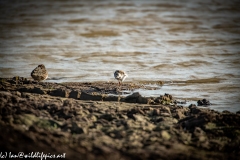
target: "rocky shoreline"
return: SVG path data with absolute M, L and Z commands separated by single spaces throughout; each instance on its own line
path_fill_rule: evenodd
M 87 83 L 55 83 L 43 82 L 37 83 L 22 77 L 8 78 L 0 78 L 0 99 L 1 103 L 0 112 L 0 126 L 1 130 L 0 139 L 0 144 L 1 152 L 9 152 L 14 153 L 23 152 L 26 154 L 32 152 L 41 152 L 55 154 L 67 153 L 65 159 L 120 159 L 124 160 L 135 159 L 220 159 L 238 159 L 240 155 L 240 112 L 234 113 L 226 111 L 222 113 L 208 109 L 199 108 L 193 104 L 188 107 L 184 107 L 176 104 L 173 97 L 167 94 L 157 97 L 143 97 L 138 93 L 134 93 L 128 96 L 124 96 L 124 93 L 119 94 L 115 83 L 105 83 L 101 82 Z M 143 85 L 131 83 L 124 83 L 123 90 L 132 90 L 143 87 Z

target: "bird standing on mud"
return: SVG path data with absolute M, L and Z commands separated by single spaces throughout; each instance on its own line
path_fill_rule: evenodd
M 35 80 L 39 82 L 40 81 L 46 80 L 48 77 L 48 73 L 44 65 L 42 64 L 38 65 L 31 73 L 31 77 Z
M 122 83 L 128 75 L 123 71 L 121 70 L 116 70 L 114 73 L 115 80 L 116 78 L 118 81 L 119 88 L 122 84 Z

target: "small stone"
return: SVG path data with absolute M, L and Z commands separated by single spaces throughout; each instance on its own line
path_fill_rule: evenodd
M 69 98 L 73 98 L 76 99 L 80 98 L 80 93 L 77 91 L 71 91 L 69 94 Z
M 197 102 L 198 106 L 206 106 L 211 105 L 210 101 L 206 99 L 201 99 L 203 100 L 198 100 Z
M 177 110 L 177 114 L 176 117 L 177 119 L 181 119 L 185 118 L 185 116 L 182 112 L 181 110 Z
M 69 96 L 69 91 L 67 90 L 61 89 L 57 89 L 50 92 L 50 94 L 51 96 L 64 97 L 68 98 Z
M 158 109 L 154 109 L 152 113 L 153 113 L 153 116 L 159 116 L 160 114 L 160 110 Z
M 145 122 L 146 121 L 142 115 L 137 114 L 133 114 L 134 119 L 137 121 Z
M 172 137 L 171 136 L 167 131 L 163 130 L 162 132 L 161 130 L 161 135 L 163 139 L 168 140 Z

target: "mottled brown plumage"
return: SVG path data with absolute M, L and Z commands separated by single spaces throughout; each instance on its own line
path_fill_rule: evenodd
M 38 81 L 42 81 L 47 79 L 48 77 L 48 73 L 44 65 L 42 64 L 38 65 L 31 73 L 31 76 L 34 80 Z

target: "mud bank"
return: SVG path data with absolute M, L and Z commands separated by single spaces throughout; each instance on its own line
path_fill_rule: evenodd
M 240 112 L 234 113 L 226 111 L 222 113 L 208 109 L 199 108 L 193 104 L 186 108 L 174 103 L 174 97 L 168 94 L 157 97 L 144 97 L 137 93 L 126 96 L 116 88 L 116 84 L 99 82 L 91 83 L 61 83 L 63 84 L 39 82 L 41 83 L 36 83 L 21 77 L 16 77 L 12 79 L 1 79 L 0 86 L 0 126 L 1 130 L 0 139 L 0 145 L 1 151 L 15 153 L 22 152 L 26 153 L 35 152 L 41 152 L 55 154 L 59 154 L 66 153 L 66 159 L 173 159 L 238 159 L 240 155 Z M 139 84 L 127 83 L 122 87 L 124 91 L 145 87 Z

